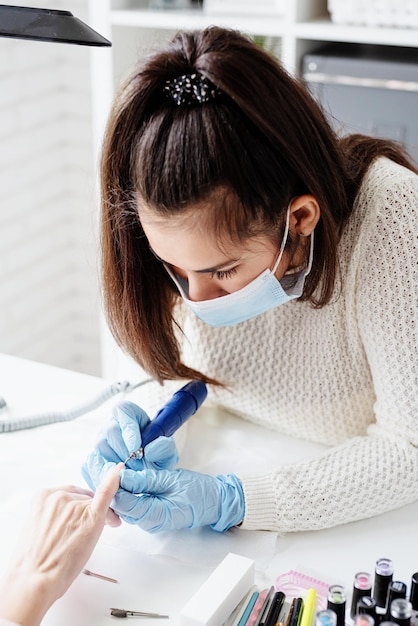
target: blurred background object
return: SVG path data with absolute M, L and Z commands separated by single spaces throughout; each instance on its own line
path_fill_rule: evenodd
M 320 47 L 306 55 L 303 60 L 303 78 L 313 94 L 327 112 L 331 124 L 339 134 L 360 133 L 393 140 L 401 144 L 418 163 L 418 119 L 416 113 L 418 109 L 418 50 L 398 47 L 394 48 L 362 44 L 334 43 Z
M 414 28 L 418 27 L 418 3 L 414 0 L 349 0 L 328 0 L 328 8 L 332 21 L 337 24 L 344 24 L 385 27 L 399 27 Z

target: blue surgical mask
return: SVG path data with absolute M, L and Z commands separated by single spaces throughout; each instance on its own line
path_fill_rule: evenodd
M 167 266 L 167 270 L 175 283 L 186 305 L 194 312 L 197 317 L 207 324 L 214 327 L 222 327 L 234 325 L 252 318 L 278 306 L 282 305 L 302 295 L 306 277 L 312 268 L 314 237 L 311 233 L 310 252 L 307 267 L 299 272 L 285 275 L 280 281 L 274 275 L 282 258 L 289 231 L 289 210 L 288 210 L 285 230 L 278 257 L 272 270 L 267 269 L 244 287 L 232 293 L 209 300 L 197 301 L 188 300 L 188 282 L 175 274 Z

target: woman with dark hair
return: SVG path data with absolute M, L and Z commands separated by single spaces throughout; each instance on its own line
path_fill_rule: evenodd
M 114 510 L 124 519 L 150 531 L 207 525 L 221 531 L 241 522 L 243 528 L 288 531 L 317 529 L 377 515 L 418 498 L 418 250 L 418 175 L 413 163 L 397 144 L 359 135 L 337 138 L 320 108 L 301 83 L 286 73 L 279 62 L 238 32 L 213 27 L 199 32 L 179 33 L 170 44 L 141 62 L 118 92 L 107 127 L 102 154 L 102 246 L 104 302 L 110 327 L 119 345 L 158 381 L 192 378 L 208 382 L 210 400 L 265 428 L 330 446 L 320 458 L 258 474 L 210 476 L 171 467 L 168 460 L 163 470 L 136 460 L 121 472 L 121 487 L 114 500 Z M 123 461 L 130 435 L 141 438 L 133 407 L 128 416 L 122 410 L 88 459 L 83 474 L 94 489 L 108 462 Z

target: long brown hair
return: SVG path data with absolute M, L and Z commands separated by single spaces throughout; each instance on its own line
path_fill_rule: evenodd
M 215 212 L 219 228 L 234 230 L 242 240 L 252 235 L 256 224 L 266 233 L 279 232 L 283 225 L 286 208 L 293 197 L 307 193 L 312 194 L 320 205 L 321 217 L 315 231 L 315 258 L 302 295 L 315 306 L 325 306 L 333 293 L 337 271 L 337 248 L 341 231 L 350 214 L 361 180 L 371 162 L 379 155 L 385 155 L 412 169 L 407 157 L 395 144 L 360 136 L 338 139 L 318 105 L 303 85 L 284 70 L 276 59 L 255 45 L 251 39 L 233 30 L 212 27 L 202 31 L 178 33 L 170 44 L 139 63 L 117 94 L 105 134 L 101 162 L 102 203 L 101 226 L 103 293 L 108 322 L 118 344 L 156 379 L 193 378 L 214 382 L 182 363 L 174 312 L 178 295 L 162 264 L 151 252 L 138 217 L 140 201 L 159 214 L 170 216 L 206 199 L 217 189 L 227 189 L 236 202 L 222 202 Z M 192 106 L 177 106 L 164 94 L 165 81 L 197 71 L 220 90 L 220 95 L 209 102 Z

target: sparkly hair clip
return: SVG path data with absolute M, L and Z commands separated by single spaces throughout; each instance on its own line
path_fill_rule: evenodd
M 221 94 L 221 90 L 217 87 L 208 79 L 199 73 L 192 73 L 183 75 L 167 80 L 163 88 L 166 95 L 178 106 L 184 105 L 189 106 L 196 103 L 201 104 L 214 100 L 217 96 Z

